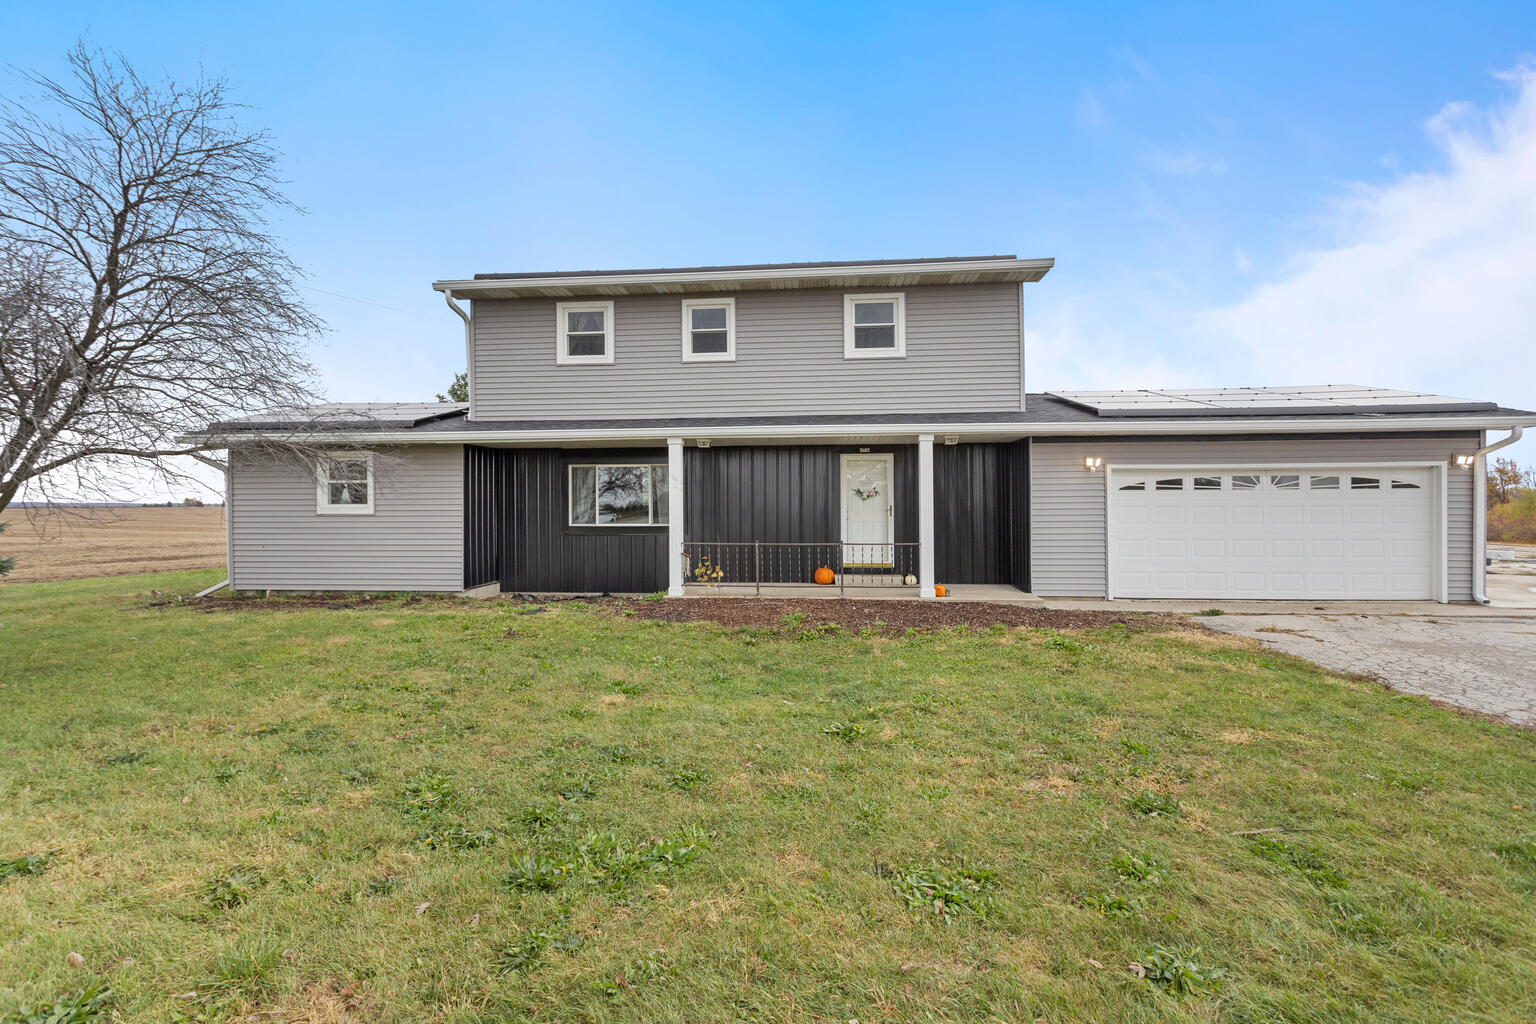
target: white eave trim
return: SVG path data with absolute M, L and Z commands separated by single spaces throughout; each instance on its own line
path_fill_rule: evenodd
M 722 438 L 805 438 L 885 435 L 895 437 L 914 437 L 919 434 L 1013 436 L 1188 435 L 1292 433 L 1339 433 L 1505 429 L 1514 426 L 1536 426 L 1536 418 L 1447 417 L 1443 416 L 1358 420 L 1287 418 L 1217 423 L 1208 418 L 1195 421 L 1151 421 L 1143 419 L 1085 423 L 1003 423 L 853 422 L 806 424 L 677 424 L 640 427 L 588 427 L 577 429 L 398 431 L 321 432 L 306 436 L 290 431 L 253 431 L 214 435 L 190 435 L 178 440 L 225 443 L 246 440 L 282 440 L 292 443 L 381 445 L 385 444 L 549 443 L 601 440 L 645 440 L 673 436 Z
M 466 294 L 483 291 L 561 288 L 604 288 L 661 284 L 668 285 L 745 282 L 784 279 L 806 280 L 863 277 L 878 278 L 899 275 L 941 276 L 950 274 L 992 271 L 1018 271 L 1043 274 L 1054 266 L 1054 259 L 1044 258 L 813 267 L 786 267 L 743 270 L 703 270 L 668 273 L 569 275 L 542 277 L 442 280 L 432 283 L 435 290 Z

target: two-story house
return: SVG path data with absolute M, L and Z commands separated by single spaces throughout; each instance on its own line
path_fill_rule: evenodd
M 251 589 L 683 593 L 689 585 L 837 584 L 902 588 L 931 597 L 936 585 L 1001 584 L 1047 597 L 1476 600 L 1482 596 L 1482 457 L 1487 431 L 1536 424 L 1536 415 L 1486 403 L 1357 386 L 1026 393 L 1024 291 L 1052 268 L 1052 260 L 988 257 L 485 275 L 434 284 L 465 322 L 470 394 L 468 404 L 334 405 L 216 424 L 208 432 L 229 444 L 229 569 L 232 588 Z

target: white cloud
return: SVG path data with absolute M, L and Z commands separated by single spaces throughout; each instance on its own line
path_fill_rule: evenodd
M 1027 306 L 1028 340 L 1026 351 L 1026 387 L 1031 391 L 1177 386 L 1186 376 L 1177 359 L 1149 344 L 1142 328 L 1127 333 L 1115 325 L 1129 319 L 1124 309 L 1106 308 L 1106 304 L 1086 296 L 1065 296 L 1053 304 L 1048 315 L 1035 319 Z
M 1109 121 L 1107 113 L 1096 91 L 1090 88 L 1083 90 L 1078 99 L 1074 113 L 1075 119 L 1080 127 L 1092 133 L 1099 133 L 1107 128 Z
M 1196 315 L 1194 335 L 1248 369 L 1253 383 L 1336 382 L 1404 387 L 1497 400 L 1512 406 L 1536 407 L 1536 67 L 1525 67 L 1506 76 L 1515 93 L 1507 105 L 1485 112 L 1465 103 L 1450 103 L 1426 122 L 1426 133 L 1445 159 L 1441 171 L 1403 175 L 1386 184 L 1354 188 L 1330 212 L 1331 241 L 1298 255 L 1275 279 L 1255 288 L 1235 304 Z
M 1196 176 L 1204 174 L 1221 175 L 1226 171 L 1225 161 L 1219 158 L 1211 158 L 1193 150 L 1174 151 L 1164 150 L 1153 150 L 1146 158 L 1146 164 L 1152 170 L 1162 173 L 1180 176 Z

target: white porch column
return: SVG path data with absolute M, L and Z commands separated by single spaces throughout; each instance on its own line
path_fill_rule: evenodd
M 919 434 L 918 439 L 918 506 L 919 578 L 920 598 L 935 598 L 935 527 L 933 450 L 934 434 Z
M 667 553 L 668 557 L 668 595 L 676 598 L 684 595 L 683 553 L 685 540 L 684 526 L 685 508 L 683 438 L 667 438 L 668 458 L 668 508 L 669 512 Z

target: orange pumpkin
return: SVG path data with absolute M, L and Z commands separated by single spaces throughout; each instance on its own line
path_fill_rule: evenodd
M 816 584 L 823 585 L 829 585 L 835 582 L 835 573 L 829 568 L 825 567 L 821 567 L 815 570 L 813 577 Z
M 945 586 L 941 584 L 937 584 L 935 587 L 935 597 L 945 597 L 947 593 Z

